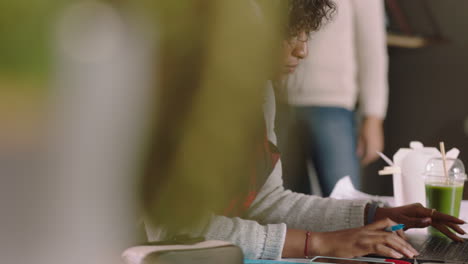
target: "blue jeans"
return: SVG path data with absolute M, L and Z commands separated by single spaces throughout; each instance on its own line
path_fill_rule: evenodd
M 310 160 L 313 164 L 316 170 L 322 192 L 324 196 L 329 196 L 337 181 L 344 176 L 349 175 L 356 188 L 360 189 L 360 166 L 359 159 L 356 153 L 357 139 L 356 122 L 354 112 L 343 108 L 333 107 L 318 107 L 301 106 L 297 107 L 292 107 L 290 115 L 279 113 L 278 117 L 284 121 L 279 121 L 276 126 L 291 125 L 291 119 L 289 122 L 284 120 L 285 116 L 294 119 L 292 122 L 296 124 L 296 129 L 285 133 L 279 133 L 280 150 L 282 145 L 288 144 L 289 139 L 298 137 L 301 138 L 300 150 L 305 156 L 304 158 Z

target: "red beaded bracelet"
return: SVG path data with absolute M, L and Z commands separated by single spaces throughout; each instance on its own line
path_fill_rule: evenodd
M 311 232 L 307 231 L 306 234 L 305 244 L 304 251 L 304 257 L 307 259 L 309 259 L 308 252 L 308 244 L 309 238 L 311 234 Z

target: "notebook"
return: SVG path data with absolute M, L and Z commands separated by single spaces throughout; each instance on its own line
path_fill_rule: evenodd
M 122 257 L 124 263 L 129 264 L 185 264 L 189 263 L 194 264 L 219 263 L 226 264 L 243 264 L 243 254 L 240 248 L 234 245 L 223 241 L 209 240 L 189 245 L 164 245 L 142 246 L 138 246 L 127 249 L 123 252 Z

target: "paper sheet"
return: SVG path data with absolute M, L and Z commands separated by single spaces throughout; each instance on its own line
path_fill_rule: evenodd
M 387 196 L 378 196 L 372 195 L 359 191 L 355 189 L 349 176 L 345 176 L 337 182 L 330 196 L 331 198 L 340 199 L 363 200 L 370 200 L 383 202 L 387 205 L 393 205 L 393 197 Z

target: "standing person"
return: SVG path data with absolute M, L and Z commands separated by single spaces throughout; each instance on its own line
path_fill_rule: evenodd
M 318 32 L 313 34 L 309 39 L 310 54 L 292 75 L 288 78 L 286 101 L 291 105 L 292 114 L 285 118 L 293 118 L 303 131 L 298 131 L 305 139 L 301 142 L 306 158 L 312 162 L 316 170 L 323 195 L 328 197 L 336 182 L 345 175 L 349 175 L 356 187 L 360 188 L 360 163 L 364 166 L 377 159 L 376 151 L 382 151 L 384 143 L 383 122 L 386 113 L 388 88 L 387 79 L 387 57 L 384 18 L 384 3 L 380 0 L 336 0 L 337 11 L 333 19 Z M 291 139 L 281 131 L 286 127 L 283 113 L 277 123 L 280 150 L 284 150 Z M 355 104 L 359 103 L 359 111 L 363 116 L 358 130 L 355 118 Z M 286 169 L 291 165 L 285 164 Z

